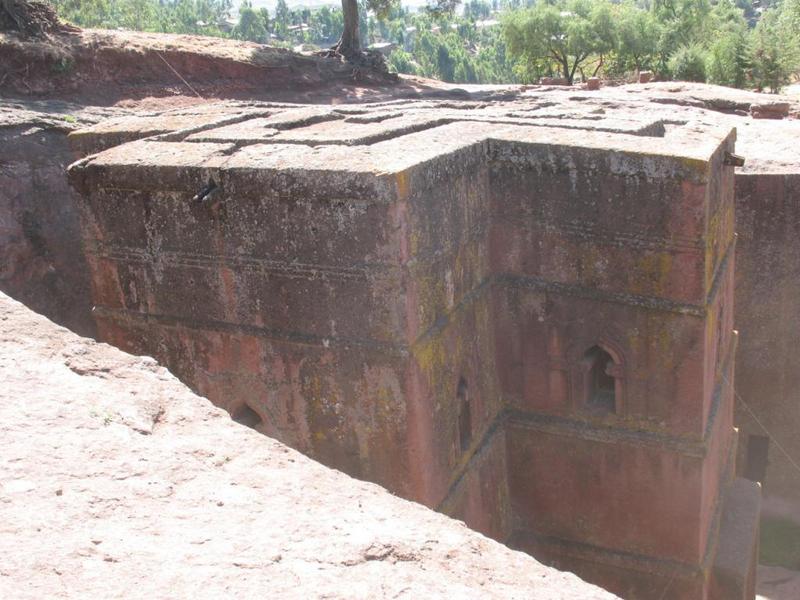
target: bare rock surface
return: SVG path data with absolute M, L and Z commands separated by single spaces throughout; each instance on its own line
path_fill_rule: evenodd
M 45 100 L 18 100 L 8 99 L 0 101 L 0 129 L 19 127 L 24 127 L 25 135 L 29 135 L 37 130 L 54 130 L 68 133 L 90 125 L 93 125 L 112 117 L 130 113 L 121 107 L 102 107 L 72 103 L 53 99 Z
M 273 440 L 232 422 L 225 413 L 191 392 L 151 359 L 132 355 L 72 334 L 0 293 L 0 502 L 0 598 L 80 597 L 171 598 L 203 597 L 342 598 L 614 598 L 570 574 L 558 572 L 467 529 L 463 524 L 320 465 Z

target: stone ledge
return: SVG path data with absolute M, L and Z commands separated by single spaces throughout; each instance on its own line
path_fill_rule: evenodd
M 192 393 L 150 358 L 133 356 L 73 334 L 0 294 L 0 441 L 4 459 L 0 465 L 0 554 L 5 557 L 0 568 L 0 596 L 19 598 L 64 597 L 189 597 L 382 598 L 614 598 L 610 594 L 468 530 L 463 524 L 393 496 L 381 488 L 324 467 L 273 440 L 232 422 L 224 412 Z

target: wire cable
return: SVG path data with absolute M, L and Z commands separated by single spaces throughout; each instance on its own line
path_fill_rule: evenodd
M 175 75 L 200 99 L 204 101 L 204 98 L 182 77 L 179 72 L 171 66 L 159 51 L 155 51 L 156 55 L 160 58 Z
M 727 378 L 723 373 L 722 377 L 726 384 L 730 386 L 735 396 L 744 407 L 753 419 L 798 472 L 800 475 L 800 464 L 797 463 L 758 418 Z

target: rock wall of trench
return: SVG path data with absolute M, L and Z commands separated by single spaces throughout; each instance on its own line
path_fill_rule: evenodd
M 0 105 L 0 290 L 60 324 L 83 335 L 94 337 L 96 330 L 91 313 L 92 304 L 87 264 L 81 246 L 79 226 L 73 191 L 68 187 L 65 175 L 66 167 L 76 158 L 66 139 L 70 132 L 123 110 L 89 109 L 57 102 L 5 102 Z

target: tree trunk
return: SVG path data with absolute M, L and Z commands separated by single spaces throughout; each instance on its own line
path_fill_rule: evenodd
M 346 58 L 350 58 L 360 53 L 361 49 L 359 30 L 359 17 L 357 0 L 342 0 L 342 6 L 344 22 L 344 28 L 340 39 L 334 48 Z
M 597 65 L 594 71 L 593 76 L 594 77 L 596 77 L 599 71 L 603 65 L 604 63 L 604 56 L 601 54 Z
M 21 9 L 17 5 L 16 0 L 0 0 L 0 30 L 12 30 L 23 31 L 24 22 L 22 18 Z
M 569 64 L 567 58 L 560 59 L 562 72 L 564 77 L 568 82 L 571 86 L 572 81 L 570 71 Z
M 51 32 L 72 30 L 60 23 L 53 7 L 48 3 L 40 1 L 18 0 L 0 0 L 0 31 L 16 31 L 25 36 L 40 36 Z

